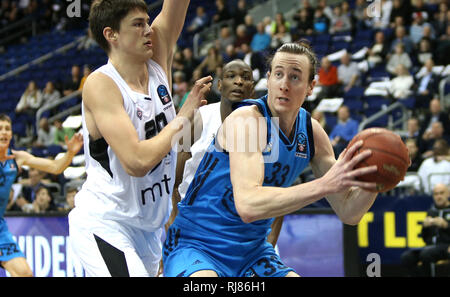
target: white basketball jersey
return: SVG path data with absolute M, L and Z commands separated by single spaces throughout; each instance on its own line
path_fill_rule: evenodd
M 188 188 L 193 179 L 197 169 L 205 153 L 215 136 L 222 123 L 220 109 L 220 102 L 211 104 L 200 107 L 199 109 L 203 124 L 201 137 L 191 146 L 191 153 L 192 157 L 186 161 L 183 174 L 183 180 L 178 189 L 181 199 L 184 198 Z
M 93 141 L 90 137 L 87 129 L 84 112 L 84 105 L 82 111 L 84 142 L 84 150 L 86 158 L 86 165 L 87 179 L 82 188 L 76 196 L 75 205 L 79 210 L 103 219 L 118 221 L 148 231 L 155 231 L 162 227 L 167 220 L 171 210 L 171 200 L 176 164 L 176 154 L 173 150 L 155 167 L 143 177 L 134 177 L 127 174 L 115 153 L 103 138 Z M 139 140 L 145 140 L 157 135 L 162 128 L 176 116 L 174 106 L 169 93 L 169 86 L 166 75 L 161 67 L 150 59 L 148 63 L 149 77 L 149 95 L 133 92 L 110 62 L 96 70 L 109 76 L 116 84 L 122 94 L 124 107 L 138 134 Z M 117 123 L 111 122 L 112 127 Z

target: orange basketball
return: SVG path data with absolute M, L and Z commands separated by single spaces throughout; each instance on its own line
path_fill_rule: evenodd
M 377 186 L 376 192 L 386 192 L 394 188 L 400 181 L 404 179 L 406 173 L 409 166 L 409 156 L 408 151 L 400 136 L 387 129 L 381 128 L 369 128 L 358 133 L 351 141 L 348 146 L 349 147 L 359 140 L 363 140 L 363 144 L 355 154 L 355 155 L 365 150 L 369 149 L 373 152 L 370 156 L 359 163 L 354 168 L 359 168 L 368 166 L 377 165 L 377 172 L 361 176 L 356 179 L 361 181 L 372 182 L 376 182 Z

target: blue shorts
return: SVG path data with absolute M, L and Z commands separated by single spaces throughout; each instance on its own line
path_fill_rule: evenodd
M 14 258 L 22 257 L 25 258 L 24 254 L 21 252 L 17 244 L 13 239 L 12 235 L 9 231 L 6 222 L 3 218 L 0 218 L 0 262 L 8 261 Z
M 163 250 L 164 277 L 187 277 L 198 271 L 205 270 L 211 270 L 216 272 L 219 277 L 285 277 L 293 269 L 286 266 L 281 260 L 270 243 L 266 242 L 259 246 L 255 246 L 250 254 L 246 254 L 242 253 L 236 249 L 236 253 L 230 252 L 235 249 L 229 248 L 225 250 L 213 245 L 214 240 L 197 241 L 192 239 L 184 240 L 180 231 L 172 225 L 168 232 L 175 232 L 177 235 L 175 242 L 171 236 L 167 237 Z

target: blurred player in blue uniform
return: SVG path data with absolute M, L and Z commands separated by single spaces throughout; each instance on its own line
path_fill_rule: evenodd
M 53 174 L 59 174 L 70 165 L 72 159 L 79 151 L 84 143 L 81 134 L 74 135 L 70 141 L 66 137 L 67 152 L 63 157 L 57 160 L 52 160 L 36 157 L 24 151 L 16 151 L 10 149 L 10 142 L 12 138 L 12 123 L 10 118 L 6 115 L 0 113 L 0 211 L 0 265 L 9 272 L 11 276 L 32 276 L 32 272 L 26 260 L 24 255 L 20 250 L 17 244 L 13 239 L 11 234 L 8 229 L 6 222 L 3 216 L 7 206 L 12 185 L 15 181 L 20 168 L 25 165 L 43 171 Z

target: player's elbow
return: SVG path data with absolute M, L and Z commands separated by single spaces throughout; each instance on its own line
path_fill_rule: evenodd
M 237 200 L 235 195 L 235 204 L 236 210 L 242 221 L 247 224 L 247 223 L 251 223 L 257 220 L 256 214 L 252 206 L 247 203 L 244 202 L 245 198 L 240 199 L 239 197 Z
M 361 220 L 362 216 L 345 216 L 347 217 L 342 217 L 340 218 L 343 223 L 347 225 L 354 226 L 358 225 Z
M 145 176 L 148 172 L 149 170 L 145 167 L 143 162 L 136 158 L 135 159 L 131 161 L 124 164 L 126 166 L 123 166 L 126 173 L 131 176 L 136 177 L 141 177 Z

